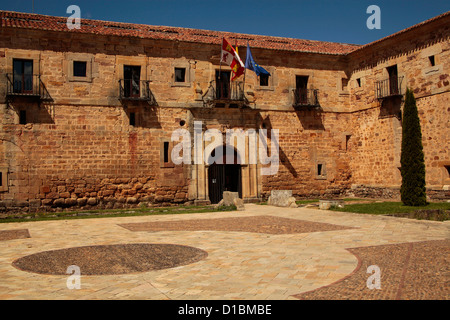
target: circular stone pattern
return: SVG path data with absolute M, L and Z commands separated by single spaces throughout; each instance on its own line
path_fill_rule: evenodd
M 41 252 L 23 257 L 18 259 L 13 262 L 13 266 L 21 270 L 40 274 L 59 275 L 68 275 L 67 268 L 72 265 L 77 265 L 80 269 L 81 275 L 114 275 L 165 269 L 190 264 L 201 260 L 207 257 L 207 252 L 197 248 L 182 245 L 164 244 L 119 244 L 117 245 L 107 245 L 76 247 L 64 249 Z

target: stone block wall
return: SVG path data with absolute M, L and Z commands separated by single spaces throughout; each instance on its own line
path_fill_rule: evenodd
M 409 88 L 415 93 L 421 123 L 426 169 L 426 184 L 431 198 L 441 198 L 449 195 L 445 189 L 450 181 L 450 177 L 446 168 L 450 162 L 449 145 L 449 118 L 450 84 L 449 80 L 450 68 L 450 45 L 448 41 L 450 29 L 446 21 L 436 21 L 422 27 L 420 32 L 412 30 L 367 46 L 349 54 L 350 79 L 349 84 L 354 133 L 352 140 L 356 147 L 350 165 L 354 180 L 353 190 L 359 190 L 361 194 L 398 198 L 401 183 L 400 164 L 402 128 L 401 115 L 404 100 L 397 98 L 377 100 L 375 82 L 388 79 L 387 67 L 397 65 L 399 76 L 403 77 L 402 94 Z M 383 188 L 389 192 L 380 192 Z
M 52 110 L 53 123 L 30 123 L 26 125 L 3 124 L 4 138 L 0 154 L 3 164 L 8 170 L 8 192 L 0 192 L 1 200 L 12 202 L 32 200 L 44 207 L 65 207 L 117 203 L 135 204 L 142 201 L 179 203 L 187 201 L 188 175 L 184 167 L 161 162 L 161 143 L 170 141 L 171 132 L 181 125 L 174 119 L 186 117 L 186 110 L 178 109 L 165 109 L 156 114 L 150 110 L 142 111 L 141 127 L 130 126 L 125 111 L 119 107 L 65 106 L 59 105 Z M 3 106 L 2 110 L 6 120 L 13 120 L 16 115 L 13 107 Z
M 269 86 L 261 86 L 255 74 L 247 70 L 244 91 L 250 102 L 250 109 L 206 108 L 202 99 L 219 68 L 220 46 L 188 42 L 10 28 L 3 28 L 0 34 L 0 123 L 0 170 L 3 174 L 0 189 L 0 209 L 8 207 L 37 209 L 61 207 L 115 207 L 137 205 L 141 202 L 180 203 L 206 197 L 206 175 L 191 165 L 176 165 L 162 160 L 165 142 L 172 149 L 171 134 L 175 129 L 184 128 L 192 132 L 194 121 L 202 121 L 205 129 L 279 129 L 280 165 L 276 175 L 258 176 L 254 167 L 245 169 L 245 191 L 252 197 L 267 198 L 271 190 L 291 190 L 296 197 L 330 197 L 350 194 L 396 198 L 400 184 L 401 118 L 402 100 L 377 100 L 375 83 L 388 77 L 386 67 L 397 65 L 400 76 L 404 76 L 404 88 L 411 87 L 416 95 L 421 120 L 427 173 L 427 186 L 436 198 L 448 198 L 450 157 L 448 144 L 449 136 L 449 29 L 446 18 L 368 45 L 347 55 L 308 53 L 252 48 L 253 58 L 271 73 Z M 30 99 L 18 98 L 6 102 L 6 74 L 12 72 L 12 62 L 15 58 L 33 60 L 33 72 L 40 75 L 53 101 L 38 103 Z M 119 100 L 119 80 L 124 78 L 123 65 L 141 66 L 141 80 L 148 80 L 157 104 Z M 308 76 L 308 88 L 319 90 L 320 111 L 308 109 L 294 110 L 295 76 Z M 87 61 L 87 76 L 82 78 L 72 77 L 71 70 L 72 61 Z M 174 70 L 179 67 L 186 69 L 186 83 L 174 82 Z M 20 124 L 21 111 L 26 111 L 26 124 Z M 239 53 L 245 58 L 245 44 L 240 43 Z

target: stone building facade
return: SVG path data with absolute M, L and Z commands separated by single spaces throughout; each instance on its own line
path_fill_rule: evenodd
M 334 43 L 169 27 L 161 27 L 88 20 L 83 19 L 80 29 L 68 30 L 65 18 L 0 11 L 0 210 L 34 211 L 66 207 L 100 207 L 113 208 L 142 203 L 157 204 L 217 202 L 223 190 L 238 191 L 246 202 L 266 198 L 272 189 L 289 189 L 297 197 L 334 197 L 347 195 L 398 198 L 400 185 L 401 113 L 404 93 L 408 87 L 414 90 L 421 120 L 426 166 L 426 179 L 429 197 L 437 199 L 449 199 L 450 171 L 449 143 L 450 139 L 450 69 L 450 14 L 446 13 L 378 41 L 362 46 Z M 174 163 L 171 151 L 180 143 L 172 140 L 172 134 L 179 129 L 201 137 L 202 160 L 210 157 L 223 146 L 241 163 L 218 165 L 204 162 Z M 279 166 L 273 174 L 261 174 L 261 169 L 271 165 L 249 162 L 253 152 L 250 135 L 244 138 L 245 150 L 239 149 L 237 140 L 225 141 L 228 130 L 259 133 L 267 129 L 269 146 L 278 141 L 271 134 L 272 129 L 278 130 Z M 223 37 L 237 44 L 244 61 L 247 42 L 256 61 L 272 74 L 269 78 L 260 78 L 250 71 L 236 81 L 227 82 L 230 68 L 220 63 L 220 45 Z M 223 143 L 204 136 L 213 130 L 223 135 Z

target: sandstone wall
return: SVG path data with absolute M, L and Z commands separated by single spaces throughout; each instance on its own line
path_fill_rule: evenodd
M 0 207 L 17 207 L 21 210 L 38 210 L 51 207 L 88 206 L 118 207 L 142 202 L 179 203 L 207 197 L 205 171 L 190 165 L 177 165 L 163 161 L 164 142 L 173 147 L 170 137 L 175 129 L 184 128 L 192 132 L 194 121 L 202 121 L 205 129 L 278 129 L 280 133 L 280 168 L 274 176 L 258 176 L 255 168 L 245 168 L 244 184 L 249 197 L 267 197 L 272 189 L 289 189 L 298 197 L 339 196 L 347 192 L 357 195 L 388 197 L 397 197 L 400 184 L 401 118 L 402 99 L 377 100 L 375 82 L 388 78 L 386 67 L 397 65 L 400 76 L 404 77 L 403 88 L 411 87 L 416 95 L 422 126 L 428 185 L 438 197 L 450 197 L 445 189 L 450 183 L 448 168 L 450 164 L 449 145 L 449 26 L 443 20 L 431 23 L 413 32 L 406 32 L 362 48 L 348 55 L 315 54 L 253 48 L 252 53 L 256 61 L 271 73 L 269 86 L 259 86 L 259 80 L 253 72 L 247 71 L 245 79 L 245 93 L 250 102 L 249 109 L 223 109 L 205 108 L 204 98 L 219 66 L 220 46 L 214 45 L 124 37 L 51 32 L 16 28 L 2 28 L 0 35 L 0 127 L 0 170 L 3 174 L 0 189 Z M 22 98 L 6 101 L 6 74 L 12 73 L 12 61 L 16 59 L 33 59 L 34 74 L 39 74 L 53 101 L 40 103 Z M 150 89 L 157 103 L 119 101 L 119 80 L 124 78 L 123 65 L 141 66 L 141 80 L 150 80 Z M 308 89 L 318 89 L 321 111 L 293 108 L 296 76 L 308 76 Z M 82 79 L 71 76 L 71 63 L 78 60 L 87 62 L 87 76 Z M 186 68 L 186 83 L 174 82 L 174 69 Z M 19 115 L 24 109 L 27 113 L 27 124 L 19 124 Z M 239 53 L 245 58 L 245 44 L 240 43 Z M 136 124 L 130 125 L 132 114 Z
M 111 206 L 123 203 L 135 204 L 140 201 L 162 202 L 187 202 L 188 176 L 183 165 L 177 166 L 161 161 L 161 144 L 165 141 L 170 141 L 171 132 L 180 126 L 174 119 L 186 117 L 186 110 L 178 109 L 163 109 L 158 112 L 141 112 L 140 127 L 128 125 L 128 118 L 123 108 L 114 107 L 76 106 L 58 105 L 49 110 L 41 106 L 43 113 L 45 109 L 52 114 L 53 123 L 30 123 L 26 125 L 3 124 L 3 149 L 1 154 L 2 164 L 8 168 L 9 189 L 7 193 L 0 193 L 3 204 L 18 205 L 29 200 L 35 206 L 54 206 L 93 205 L 101 203 Z M 2 113 L 7 120 L 15 117 L 14 109 L 3 106 Z
M 412 89 L 416 97 L 422 131 L 425 157 L 427 187 L 431 196 L 441 198 L 449 198 L 448 186 L 450 177 L 446 168 L 450 162 L 449 146 L 450 136 L 449 112 L 450 72 L 450 27 L 443 21 L 438 21 L 425 26 L 418 32 L 410 31 L 368 46 L 349 54 L 350 92 L 350 103 L 355 131 L 354 141 L 358 147 L 350 163 L 354 180 L 353 191 L 362 195 L 372 195 L 399 198 L 398 190 L 401 184 L 400 165 L 402 126 L 401 117 L 404 100 L 396 98 L 378 100 L 376 94 L 376 82 L 388 79 L 387 67 L 397 65 L 398 73 L 403 79 L 401 93 L 405 94 L 406 88 Z M 384 193 L 380 190 L 384 188 L 389 191 Z
M 1 74 L 12 73 L 12 58 L 34 59 L 34 74 L 41 74 L 41 78 L 53 99 L 53 104 L 120 106 L 118 81 L 123 78 L 123 65 L 141 66 L 141 80 L 149 80 L 151 89 L 160 107 L 203 107 L 200 97 L 206 94 L 211 81 L 215 79 L 215 73 L 219 68 L 220 46 L 159 40 L 129 38 L 71 33 L 62 35 L 56 32 L 45 32 L 37 30 L 13 29 L 4 28 L 0 36 L 3 46 L 0 50 Z M 346 77 L 344 70 L 346 63 L 344 56 L 300 53 L 258 49 L 254 49 L 253 54 L 258 63 L 270 70 L 273 74 L 268 87 L 259 87 L 259 81 L 253 72 L 247 71 L 244 89 L 252 101 L 252 108 L 288 110 L 292 111 L 296 75 L 309 76 L 308 88 L 319 89 L 319 99 L 323 110 L 341 111 L 349 108 L 347 91 L 342 91 L 342 77 Z M 84 79 L 76 79 L 70 75 L 70 63 L 80 60 L 88 63 L 88 76 Z M 186 68 L 186 83 L 174 83 L 174 69 L 177 67 Z M 5 96 L 6 87 L 3 81 L 0 86 L 0 96 L 2 100 Z M 246 47 L 241 42 L 240 55 L 245 60 Z M 228 66 L 222 66 L 222 70 L 230 70 Z

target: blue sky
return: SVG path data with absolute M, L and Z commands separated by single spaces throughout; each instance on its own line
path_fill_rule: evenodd
M 379 39 L 450 10 L 450 1 L 446 0 L 292 0 L 220 0 L 120 0 L 34 0 L 34 13 L 61 16 L 70 16 L 65 12 L 68 6 L 74 4 L 80 6 L 82 18 L 181 27 L 277 36 L 326 41 L 360 44 L 365 44 Z M 32 0 L 0 0 L 0 9 L 24 12 L 32 12 Z M 381 10 L 381 30 L 369 30 L 366 26 L 366 22 L 370 15 L 365 12 L 369 5 L 378 5 Z

